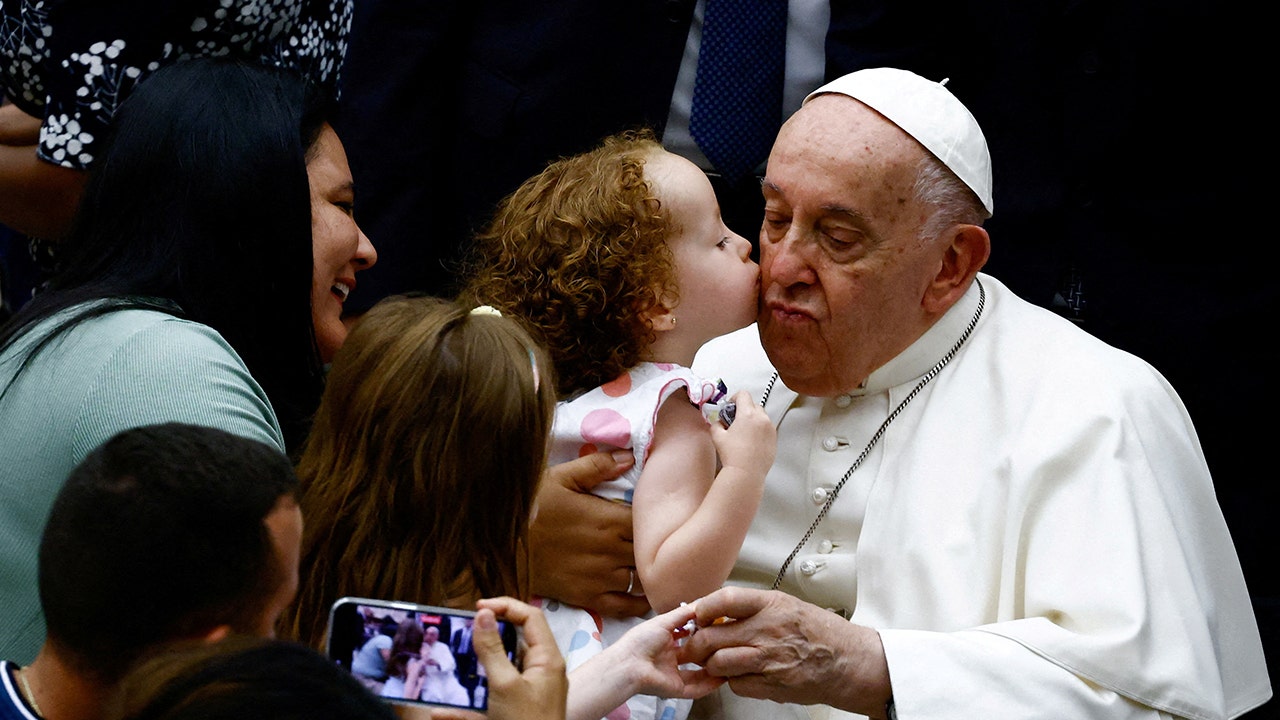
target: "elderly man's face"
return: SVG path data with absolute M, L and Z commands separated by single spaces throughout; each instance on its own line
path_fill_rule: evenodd
M 766 212 L 760 240 L 762 297 L 759 325 L 763 346 L 788 387 L 806 395 L 833 396 L 856 388 L 868 375 L 919 337 L 930 324 L 921 304 L 925 289 L 942 264 L 942 250 L 924 245 L 916 239 L 927 212 L 912 196 L 917 164 L 926 151 L 900 129 L 859 102 L 844 95 L 821 95 L 807 104 L 783 126 L 770 156 L 764 186 Z

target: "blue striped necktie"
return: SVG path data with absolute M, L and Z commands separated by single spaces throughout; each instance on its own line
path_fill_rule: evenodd
M 714 168 L 731 183 L 736 183 L 750 174 L 766 159 L 782 120 L 787 5 L 786 0 L 706 0 L 699 56 L 690 117 L 690 133 Z

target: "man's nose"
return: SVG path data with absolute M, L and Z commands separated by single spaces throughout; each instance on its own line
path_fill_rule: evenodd
M 809 255 L 812 245 L 793 224 L 782 238 L 775 242 L 765 244 L 761 251 L 761 267 L 770 283 L 788 286 L 796 284 L 812 284 L 817 280 Z

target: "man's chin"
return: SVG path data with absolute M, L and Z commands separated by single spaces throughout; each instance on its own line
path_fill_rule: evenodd
M 762 322 L 759 327 L 762 345 L 770 361 L 787 387 L 801 394 L 813 396 L 822 396 L 838 393 L 831 390 L 832 379 L 829 374 L 826 349 L 813 343 L 812 338 Z

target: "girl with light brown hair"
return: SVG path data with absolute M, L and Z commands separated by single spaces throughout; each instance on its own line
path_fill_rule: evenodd
M 536 340 L 545 344 L 555 366 L 560 398 L 552 431 L 550 462 L 561 463 L 602 450 L 631 450 L 635 465 L 617 478 L 592 487 L 594 495 L 633 506 L 634 555 L 626 571 L 625 593 L 646 596 L 653 611 L 664 612 L 719 588 L 727 578 L 756 511 L 776 448 L 774 424 L 747 392 L 732 394 L 736 419 L 727 410 L 728 389 L 715 378 L 701 377 L 689 369 L 699 348 L 713 338 L 745 328 L 756 320 L 760 270 L 750 258 L 751 243 L 725 226 L 711 182 L 695 164 L 662 148 L 650 131 L 628 131 L 607 137 L 592 150 L 556 161 L 521 185 L 499 205 L 490 225 L 476 237 L 466 264 L 465 301 L 489 304 L 518 319 Z M 542 598 L 542 606 L 571 671 L 601 652 L 641 619 L 609 617 L 598 605 L 575 606 L 561 598 Z M 683 720 L 690 703 L 637 696 L 616 714 L 636 720 Z
M 490 717 L 496 720 L 594 720 L 638 692 L 693 698 L 707 693 L 721 682 L 702 672 L 677 667 L 678 641 L 696 610 L 692 605 L 653 618 L 568 678 L 554 638 L 540 610 L 519 600 L 528 597 L 527 536 L 535 495 L 545 468 L 556 384 L 547 355 L 515 321 L 486 306 L 470 309 L 427 296 L 394 296 L 378 303 L 360 319 L 335 357 L 320 406 L 297 467 L 304 523 L 298 598 L 282 617 L 281 635 L 323 649 L 329 608 L 342 596 L 367 597 L 478 610 L 474 649 L 487 674 Z M 521 672 L 504 655 L 494 616 L 522 626 L 527 647 Z
M 298 599 L 284 616 L 283 633 L 320 648 L 331 603 L 347 594 L 471 609 L 481 597 L 526 596 L 521 576 L 528 522 L 538 481 L 543 471 L 554 400 L 549 360 L 515 321 L 434 298 L 401 296 L 385 299 L 363 316 L 335 357 L 324 394 L 298 464 L 305 524 Z

